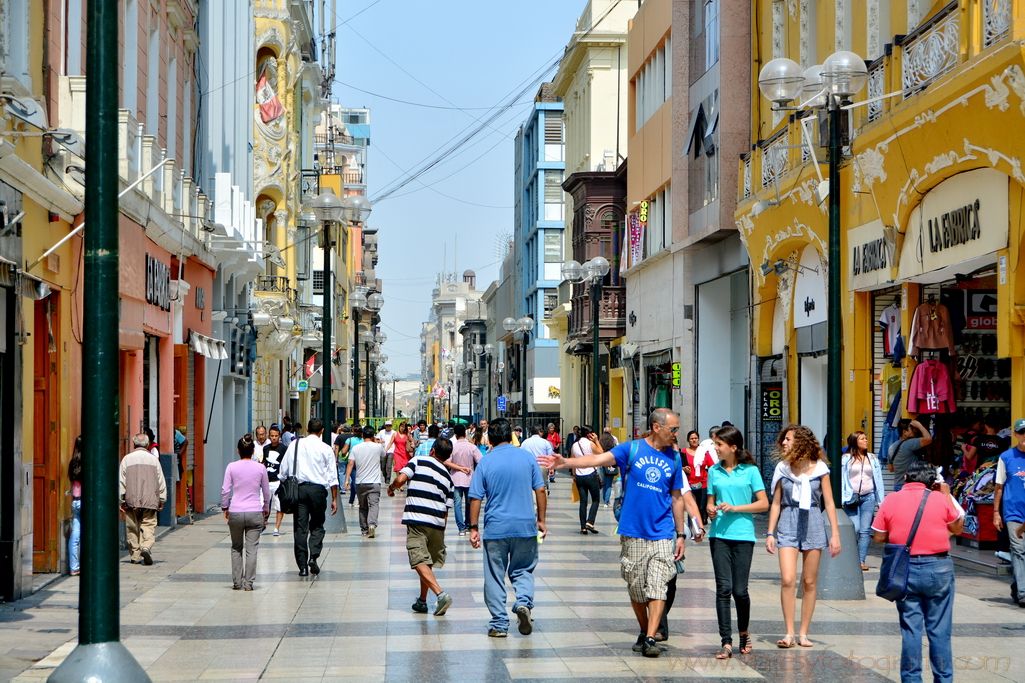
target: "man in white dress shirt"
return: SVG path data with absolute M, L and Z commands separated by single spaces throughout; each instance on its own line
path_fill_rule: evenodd
M 311 419 L 308 423 L 308 436 L 294 440 L 283 457 L 279 470 L 279 480 L 295 476 L 299 482 L 299 503 L 294 515 L 294 552 L 300 576 L 317 575 L 320 571 L 317 560 L 321 553 L 325 531 L 325 524 L 328 491 L 331 498 L 331 515 L 337 514 L 338 477 L 333 450 L 322 438 L 324 426 L 320 419 Z M 296 462 L 293 469 L 293 454 Z

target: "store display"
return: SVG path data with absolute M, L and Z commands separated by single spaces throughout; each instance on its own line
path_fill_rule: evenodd
M 894 353 L 900 333 L 900 308 L 895 304 L 891 304 L 885 308 L 879 317 L 878 321 L 883 330 L 883 352 L 885 356 L 894 357 Z
M 909 337 L 908 354 L 913 357 L 918 357 L 922 350 L 931 350 L 946 349 L 952 356 L 957 354 L 954 343 L 954 332 L 949 311 L 945 305 L 935 302 L 935 298 L 931 297 L 926 302 L 919 305 L 914 314 Z
M 954 394 L 954 389 L 947 366 L 939 360 L 926 360 L 916 365 L 909 388 L 907 405 L 909 412 L 919 414 L 948 414 L 955 413 L 957 409 Z

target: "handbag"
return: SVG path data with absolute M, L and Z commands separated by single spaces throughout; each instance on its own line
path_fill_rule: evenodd
M 908 537 L 904 544 L 885 544 L 879 578 L 876 589 L 876 595 L 891 601 L 901 600 L 906 597 L 911 558 L 910 549 L 918 529 L 931 490 L 927 489 L 923 496 Z
M 294 439 L 295 447 L 293 452 L 292 469 L 291 467 L 292 475 L 286 479 L 280 480 L 276 493 L 281 511 L 286 514 L 294 514 L 298 506 L 299 500 L 299 481 L 295 475 L 297 464 L 298 439 Z

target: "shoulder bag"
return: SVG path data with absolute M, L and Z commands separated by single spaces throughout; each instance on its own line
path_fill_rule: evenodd
M 276 493 L 279 500 L 279 504 L 282 512 L 286 514 L 294 514 L 298 506 L 299 498 L 299 481 L 296 476 L 297 464 L 298 439 L 293 439 L 295 447 L 293 451 L 291 474 L 288 478 L 280 480 Z
M 902 544 L 885 544 L 879 578 L 876 589 L 877 596 L 893 601 L 901 600 L 906 597 L 910 565 L 910 549 L 918 529 L 931 490 L 927 489 L 923 496 L 906 542 Z
M 631 442 L 629 455 L 626 469 L 621 476 L 621 489 L 620 493 L 615 499 L 613 505 L 613 512 L 615 519 L 619 522 L 625 497 L 627 482 L 627 478 L 630 470 L 635 462 L 638 446 L 637 440 Z

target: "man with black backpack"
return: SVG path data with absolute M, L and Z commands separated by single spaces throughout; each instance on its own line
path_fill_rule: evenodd
M 660 408 L 653 411 L 649 419 L 649 431 L 645 438 L 623 443 L 608 451 L 567 460 L 557 455 L 546 459 L 546 465 L 560 469 L 618 466 L 622 474 L 622 499 L 616 501 L 621 539 L 621 566 L 640 631 L 633 649 L 647 657 L 659 657 L 662 651 L 655 638 L 665 606 L 667 583 L 682 567 L 685 531 L 685 509 L 696 519 L 700 519 L 679 455 L 674 449 L 679 429 L 679 415 L 668 409 Z M 700 541 L 705 531 L 699 526 L 695 535 Z M 597 437 L 591 434 L 596 450 L 601 450 Z

